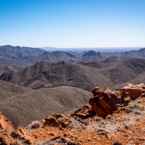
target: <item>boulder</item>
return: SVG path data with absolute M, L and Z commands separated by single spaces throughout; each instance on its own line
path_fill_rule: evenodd
M 139 97 L 145 93 L 145 85 L 144 84 L 132 85 L 134 84 L 129 84 L 125 86 L 120 89 L 121 95 L 124 100 L 126 97 L 130 97 L 131 100 L 133 100 Z
M 145 84 L 139 84 L 135 85 L 131 84 L 129 84 L 116 91 L 109 90 L 111 89 L 102 90 L 98 87 L 97 87 L 92 90 L 94 97 L 89 100 L 89 104 L 91 105 L 91 112 L 95 112 L 98 116 L 100 116 L 104 118 L 109 114 L 112 114 L 116 109 L 117 111 L 118 106 L 122 106 L 127 105 L 130 101 L 135 99 L 141 96 L 145 96 Z

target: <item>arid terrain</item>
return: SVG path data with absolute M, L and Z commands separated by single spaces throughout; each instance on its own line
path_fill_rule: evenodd
M 137 83 L 144 82 L 145 66 L 145 49 L 143 48 L 137 50 L 133 50 L 120 52 L 114 50 L 114 52 L 110 51 L 106 52 L 100 52 L 93 50 L 72 51 L 68 50 L 52 51 L 47 51 L 43 49 L 37 48 L 22 47 L 6 45 L 7 46 L 0 46 L 0 80 L 11 82 L 15 84 L 27 87 L 34 89 L 45 88 L 49 88 L 63 85 L 77 87 L 89 90 L 94 86 L 98 85 L 102 87 L 109 87 L 114 88 L 122 85 L 129 82 Z
M 0 145 L 145 145 L 145 0 L 0 0 Z
M 145 84 L 141 84 L 135 85 L 130 84 L 123 87 L 118 90 L 103 90 L 100 88 L 95 88 L 93 91 L 94 97 L 90 98 L 89 103 L 83 106 L 79 109 L 70 113 L 65 114 L 55 113 L 51 115 L 40 120 L 36 120 L 24 127 L 18 126 L 14 126 L 12 122 L 7 119 L 6 116 L 1 113 L 0 116 L 0 123 L 1 127 L 0 138 L 0 143 L 6 145 L 4 144 L 31 145 L 29 144 L 38 145 L 144 145 L 145 141 L 144 133 L 145 131 L 145 123 L 144 125 L 145 117 Z
M 35 145 L 145 145 L 145 140 L 144 136 L 145 128 L 144 124 L 145 118 L 145 100 L 144 96 L 145 90 L 145 81 L 144 77 L 145 71 L 145 49 L 143 48 L 135 50 L 125 51 L 107 51 L 88 50 L 74 51 L 70 50 L 48 51 L 44 49 L 14 46 L 7 45 L 5 46 L 0 46 L 0 131 L 0 144 L 13 145 L 26 145 L 30 144 Z M 137 85 L 133 85 L 128 83 L 139 84 Z M 95 86 L 96 88 L 92 91 Z

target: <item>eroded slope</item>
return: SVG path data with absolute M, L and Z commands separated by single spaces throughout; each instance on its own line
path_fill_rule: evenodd
M 62 114 L 54 114 L 45 118 L 40 121 L 34 121 L 28 125 L 24 128 L 20 127 L 14 127 L 10 121 L 2 114 L 0 116 L 0 126 L 1 124 L 0 140 L 1 144 L 21 144 L 29 145 L 27 144 L 42 145 L 145 145 L 145 139 L 144 135 L 145 131 L 145 97 L 144 99 L 145 86 L 143 83 L 138 85 L 129 85 L 115 91 L 108 90 L 101 90 L 98 88 L 93 89 L 94 98 L 93 96 L 94 104 L 90 100 L 90 105 L 88 104 L 79 109 L 72 113 L 66 115 Z M 108 102 L 111 98 L 117 101 L 113 104 Z M 105 109 L 107 107 L 110 109 L 108 113 Z M 95 106 L 96 102 L 100 105 Z M 117 106 L 114 110 L 113 105 Z M 106 115 L 102 116 L 105 111 Z M 109 97 L 108 101 L 105 100 Z M 98 97 L 98 100 L 94 99 Z

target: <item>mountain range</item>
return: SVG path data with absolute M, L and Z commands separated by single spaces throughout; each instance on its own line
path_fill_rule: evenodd
M 96 51 L 96 49 L 90 50 L 86 49 L 86 50 L 77 51 L 71 50 L 59 50 L 49 51 L 45 49 L 38 48 L 24 47 L 7 45 L 3 46 L 0 46 L 0 111 L 4 112 L 13 121 L 17 123 L 15 124 L 20 124 L 24 125 L 34 120 L 40 119 L 46 115 L 50 113 L 57 112 L 65 112 L 70 111 L 76 108 L 80 107 L 81 104 L 85 104 L 91 96 L 89 92 L 94 86 L 105 88 L 117 88 L 129 82 L 138 83 L 145 82 L 145 49 L 143 48 L 137 50 L 123 51 Z M 15 118 L 13 115 L 10 114 L 15 114 Z

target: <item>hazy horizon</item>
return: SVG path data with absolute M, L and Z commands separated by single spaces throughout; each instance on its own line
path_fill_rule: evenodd
M 42 0 L 0 0 L 0 19 L 2 20 L 0 24 L 0 45 L 7 45 L 5 44 L 36 47 L 73 48 L 125 48 L 139 48 L 145 47 L 145 6 L 145 0 L 140 1 L 136 0 L 122 0 L 118 1 L 114 0 Z
M 128 47 L 118 47 L 120 46 L 114 47 L 116 46 L 110 47 L 60 47 L 46 46 L 34 46 L 28 45 L 14 44 L 0 44 L 0 47 L 6 46 L 17 47 L 27 47 L 36 48 L 40 48 L 44 49 L 42 48 L 47 49 L 93 49 L 91 50 L 96 49 L 140 49 L 145 48 L 145 46 L 144 46 L 138 47 L 140 46 L 136 47 L 130 47 L 132 46 Z

